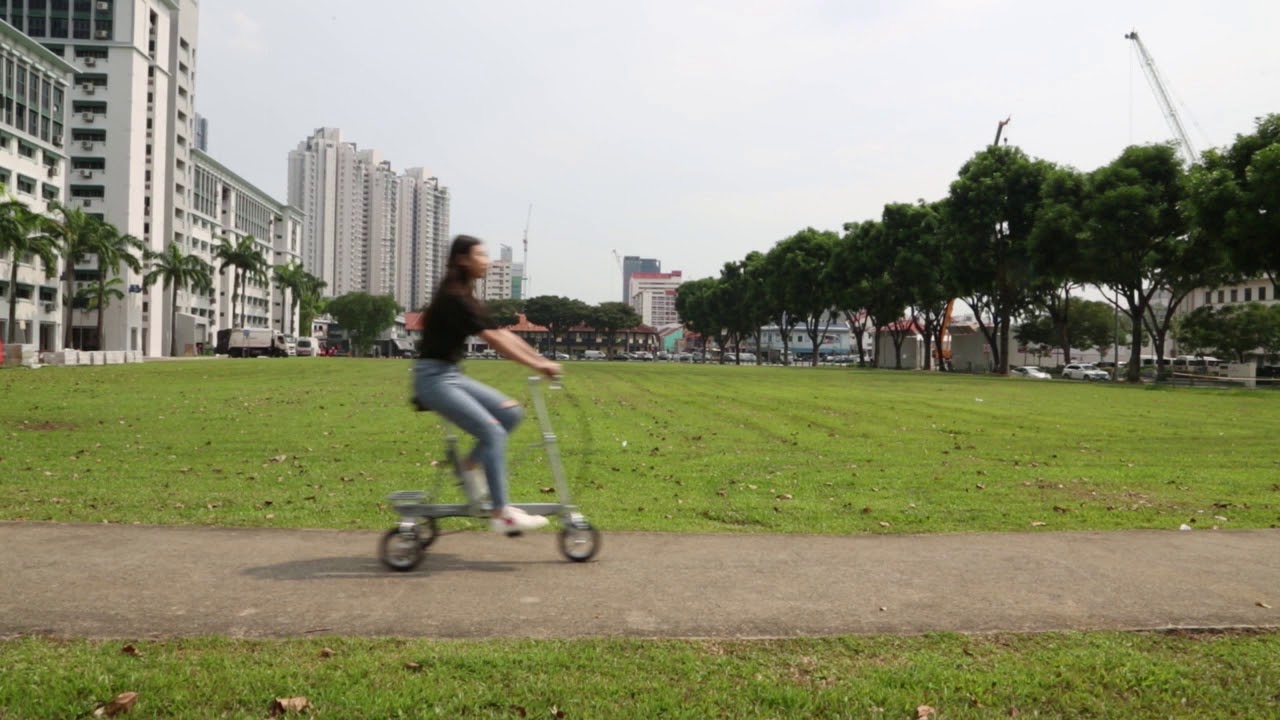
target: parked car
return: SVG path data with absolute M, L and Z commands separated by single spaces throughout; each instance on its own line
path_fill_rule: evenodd
M 1062 377 L 1068 379 L 1072 379 L 1094 381 L 1105 381 L 1110 379 L 1110 375 L 1105 371 L 1098 368 L 1091 363 L 1073 363 L 1066 365 L 1062 373 Z
M 643 361 L 651 361 L 654 359 L 652 353 L 645 351 L 637 351 L 639 352 L 632 353 L 633 359 Z
M 561 361 L 568 360 L 571 358 L 568 354 L 561 352 L 555 352 L 547 351 L 542 354 L 544 358 L 556 361 Z
M 1052 376 L 1038 367 L 1032 366 L 1013 367 L 1012 374 L 1016 377 L 1020 377 L 1028 379 L 1045 380 L 1051 380 Z
M 606 358 L 604 351 L 592 350 L 587 350 L 583 352 L 582 359 L 587 360 L 602 360 Z
M 301 357 L 313 357 L 317 356 L 319 351 L 316 340 L 309 338 L 298 338 L 295 343 L 296 356 Z

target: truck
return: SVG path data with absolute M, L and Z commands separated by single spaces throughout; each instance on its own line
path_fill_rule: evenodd
M 261 356 L 286 357 L 290 355 L 291 344 L 288 337 L 269 328 L 233 328 L 220 330 L 217 334 L 217 352 L 232 357 L 257 357 Z

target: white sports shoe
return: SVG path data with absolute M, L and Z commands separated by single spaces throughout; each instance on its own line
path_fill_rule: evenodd
M 491 518 L 491 527 L 493 531 L 512 537 L 517 536 L 528 530 L 535 530 L 547 526 L 550 521 L 544 516 L 532 516 L 513 508 L 508 507 L 504 511 L 503 517 Z

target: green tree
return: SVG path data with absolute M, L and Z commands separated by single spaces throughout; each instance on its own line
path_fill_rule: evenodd
M 366 355 L 382 333 L 394 325 L 398 307 L 394 297 L 387 295 L 374 296 L 363 292 L 352 292 L 328 301 L 328 311 L 343 329 L 347 332 L 354 354 L 360 356 Z
M 274 266 L 272 272 L 273 284 L 280 290 L 282 297 L 281 301 L 282 307 L 288 307 L 287 317 L 288 321 L 282 329 L 288 334 L 296 335 L 297 331 L 292 324 L 294 315 L 298 308 L 307 278 L 307 273 L 301 264 L 295 260 L 289 263 Z M 288 298 L 287 306 L 284 301 L 284 297 L 287 292 Z
M 1257 119 L 1254 133 L 1238 135 L 1232 145 L 1220 151 L 1211 150 L 1202 156 L 1200 166 L 1192 169 L 1186 208 L 1191 225 L 1198 231 L 1222 238 L 1234 268 L 1244 276 L 1266 275 L 1275 289 L 1280 281 L 1280 201 L 1280 113 Z
M 1047 169 L 1042 189 L 1040 205 L 1029 240 L 1028 254 L 1035 283 L 1032 289 L 1032 306 L 1043 311 L 1048 319 L 1055 337 L 1041 344 L 1062 348 L 1064 365 L 1070 363 L 1073 344 L 1070 331 L 1071 314 L 1074 310 L 1073 293 L 1081 287 L 1080 277 L 1087 275 L 1088 257 L 1083 253 L 1081 245 L 1085 230 L 1084 206 L 1088 193 L 1087 177 L 1073 168 L 1053 166 Z
M 641 318 L 630 305 L 620 302 L 605 302 L 590 308 L 585 321 L 597 332 L 604 335 L 606 341 L 607 355 L 612 358 L 615 341 L 619 331 L 627 330 L 635 327 L 640 324 Z
M 96 327 L 100 346 L 105 350 L 104 314 L 112 299 L 123 299 L 124 295 L 117 290 L 113 292 L 108 292 L 109 279 L 120 277 L 122 264 L 137 274 L 141 272 L 143 268 L 140 256 L 147 251 L 143 241 L 133 236 L 119 232 L 113 225 L 102 223 L 94 234 L 91 249 L 97 260 L 97 275 L 94 286 L 92 309 L 96 311 Z
M 828 277 L 828 267 L 839 236 L 831 231 L 820 231 L 810 227 L 800 231 L 776 244 L 766 256 L 769 272 L 766 287 L 775 310 L 780 311 L 777 321 L 783 337 L 784 351 L 789 359 L 789 335 L 796 325 L 803 323 L 807 334 L 813 342 L 814 355 L 812 361 L 814 367 L 818 364 L 821 339 L 829 328 L 832 321 L 833 293 L 826 283 Z
M 1090 190 L 1085 205 L 1087 228 L 1082 240 L 1082 250 L 1091 260 L 1086 280 L 1113 290 L 1123 305 L 1132 340 L 1126 378 L 1131 382 L 1139 382 L 1141 369 L 1142 323 L 1154 296 L 1164 284 L 1161 274 L 1162 263 L 1175 254 L 1179 245 L 1185 242 L 1186 224 L 1179 208 L 1184 192 L 1183 167 L 1172 144 L 1127 147 L 1115 161 L 1090 173 Z
M 75 287 L 76 267 L 84 262 L 91 253 L 96 236 L 101 230 L 104 222 L 85 213 L 81 209 L 55 204 L 51 206 L 55 214 L 48 224 L 48 235 L 57 245 L 63 261 L 64 347 L 70 349 L 73 345 L 73 312 L 75 308 L 74 300 L 77 295 Z
M 750 336 L 755 336 L 757 351 L 759 348 L 759 337 L 761 326 L 769 320 L 762 310 L 763 278 L 752 275 L 752 262 L 758 262 L 759 253 L 753 253 L 743 260 L 723 264 L 713 303 L 726 331 L 729 346 L 734 350 L 734 364 L 740 364 L 742 340 Z M 725 353 L 721 354 L 721 363 L 726 361 Z M 757 364 L 762 360 L 757 353 Z
M 709 277 L 682 283 L 678 289 L 675 302 L 677 313 L 683 325 L 703 338 L 703 346 L 704 356 L 708 348 L 707 342 L 709 338 L 719 339 L 722 327 L 715 302 L 715 297 L 719 283 L 719 279 Z
M 312 327 L 315 317 L 326 310 L 326 301 L 322 293 L 327 284 L 309 272 L 304 272 L 299 291 L 299 328 L 307 337 L 311 337 L 313 333 Z
M 233 290 L 231 300 L 231 318 L 233 327 L 243 327 L 246 313 L 245 304 L 248 283 L 252 281 L 265 282 L 268 263 L 258 246 L 255 238 L 251 235 L 241 237 L 234 242 L 224 236 L 212 255 L 219 261 L 219 272 L 224 272 L 230 267 L 233 275 Z M 237 299 L 241 300 L 238 322 L 236 313 Z
M 1085 349 L 1109 347 L 1114 341 L 1114 307 L 1106 302 L 1078 299 L 1071 303 L 1072 307 L 1065 329 L 1059 328 L 1058 321 L 1041 308 L 1017 326 L 1015 336 L 1021 345 L 1042 346 L 1062 349 L 1066 358 L 1068 348 L 1072 347 Z
M 865 365 L 866 350 L 863 339 L 871 324 L 870 315 L 865 311 L 870 303 L 870 280 L 873 269 L 863 249 L 867 234 L 880 232 L 879 221 L 869 221 L 862 223 L 847 223 L 844 227 L 845 232 L 836 243 L 832 253 L 832 261 L 828 269 L 827 285 L 831 288 L 834 307 L 845 314 L 857 349 L 859 366 Z
M 891 237 L 886 230 L 886 223 L 883 219 L 875 222 L 862 223 L 856 227 L 856 250 L 863 259 L 863 274 L 864 310 L 872 327 L 876 330 L 877 339 L 874 348 L 874 365 L 880 366 L 883 346 L 879 339 L 880 335 L 887 332 L 895 352 L 895 368 L 901 369 L 901 348 L 906 336 L 912 329 L 912 324 L 901 322 L 911 299 L 908 286 L 901 276 L 897 243 L 904 227 L 895 227 L 895 236 Z
M 915 204 L 889 204 L 885 206 L 882 218 L 885 239 L 894 252 L 892 259 L 891 280 L 902 289 L 909 308 L 908 316 L 918 324 L 923 332 L 925 369 L 932 369 L 934 342 L 940 332 L 949 300 L 954 296 L 954 284 L 948 274 L 946 264 L 940 261 L 943 246 L 942 241 L 940 203 L 928 204 L 922 201 Z M 901 369 L 901 346 L 906 333 L 902 337 L 894 336 L 896 356 L 895 366 Z
M 1280 306 L 1268 306 L 1256 303 L 1217 306 L 1202 306 L 1182 317 L 1175 323 L 1174 336 L 1179 345 L 1196 353 L 1230 358 L 1233 362 L 1244 363 L 1247 355 L 1258 349 L 1268 356 L 1280 350 Z
M 20 263 L 26 255 L 36 256 L 44 266 L 46 277 L 52 278 L 56 275 L 58 258 L 56 241 L 45 233 L 47 222 L 45 217 L 35 212 L 16 199 L 8 198 L 0 202 L 0 257 L 10 256 L 10 275 L 8 279 L 8 294 L 7 343 L 16 343 L 17 280 Z
M 565 297 L 544 295 L 534 297 L 525 301 L 525 314 L 530 322 L 547 328 L 550 336 L 551 351 L 555 352 L 558 338 L 569 329 L 583 322 L 587 318 L 589 307 L 581 301 Z
M 519 320 L 519 316 L 524 310 L 524 301 L 519 299 L 508 299 L 491 300 L 487 304 L 487 309 L 492 320 L 500 327 L 504 327 L 516 324 Z
M 197 256 L 184 253 L 180 245 L 170 241 L 163 252 L 158 253 L 151 251 L 147 252 L 146 259 L 149 268 L 143 278 L 144 287 L 149 289 L 158 282 L 171 291 L 170 304 L 169 332 L 170 338 L 170 356 L 177 356 L 176 320 L 178 304 L 178 295 L 180 291 L 209 292 L 213 287 L 213 268 L 206 262 Z
M 1016 147 L 992 146 L 978 153 L 961 168 L 958 179 L 952 183 L 946 207 L 946 261 L 951 277 L 956 278 L 960 295 L 973 310 L 980 328 L 991 346 L 995 371 L 1007 375 L 1009 340 L 1011 321 L 1031 304 L 1038 278 L 1034 272 L 1030 250 L 1030 241 L 1041 200 L 1042 187 L 1050 166 L 1042 161 L 1033 160 Z

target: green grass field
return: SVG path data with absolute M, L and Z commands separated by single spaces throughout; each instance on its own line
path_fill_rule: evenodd
M 566 389 L 551 396 L 554 421 L 578 502 L 596 525 L 609 530 L 815 533 L 1013 531 L 1081 529 L 1209 527 L 1250 528 L 1280 526 L 1280 393 L 1175 389 L 839 369 L 728 367 L 626 363 L 572 363 L 567 368 Z M 339 359 L 204 361 L 1 372 L 0 519 L 378 529 L 392 521 L 383 499 L 393 490 L 422 488 L 438 480 L 443 438 L 435 415 L 412 413 L 406 403 L 409 362 Z M 550 483 L 544 460 L 527 446 L 537 439 L 536 422 L 525 422 L 513 438 L 512 496 L 536 500 Z M 468 371 L 520 399 L 528 397 L 522 369 L 510 363 L 476 361 Z
M 986 718 L 1276 718 L 1280 679 L 1276 635 L 1183 635 L 1095 633 L 968 637 L 949 635 L 903 638 L 854 638 L 744 642 L 607 640 L 450 642 L 327 638 L 281 641 L 202 639 L 131 643 L 135 653 L 122 652 L 125 642 L 18 640 L 0 644 L 0 665 L 6 672 L 0 687 L 0 718 L 74 718 L 121 692 L 139 693 L 131 718 L 265 718 L 275 697 L 307 697 L 314 717 L 357 718 L 858 718 L 916 720 L 921 704 L 937 710 L 931 720 Z
M 1251 528 L 1280 526 L 1280 394 L 1263 392 L 1169 389 L 837 369 L 571 363 L 564 390 L 551 396 L 555 424 L 580 506 L 603 531 L 907 533 L 1197 527 Z M 140 693 L 130 717 L 263 718 L 275 697 L 307 696 L 313 717 L 640 718 L 916 718 L 921 704 L 937 709 L 932 718 L 1259 718 L 1280 716 L 1280 632 L 1217 634 L 1101 633 L 805 639 L 779 641 L 497 640 L 466 642 L 335 637 L 256 641 L 215 638 L 169 639 L 107 641 L 15 638 L 0 641 L 0 719 L 81 717 L 122 691 Z M 389 491 L 427 486 L 440 477 L 441 433 L 436 417 L 407 409 L 408 362 L 340 359 L 182 362 L 0 372 L 0 520 L 383 529 L 394 521 L 384 499 Z M 536 500 L 549 481 L 544 461 L 527 447 L 538 435 L 528 421 L 514 438 L 513 496 Z M 521 399 L 528 397 L 521 369 L 509 363 L 474 362 L 468 371 Z

